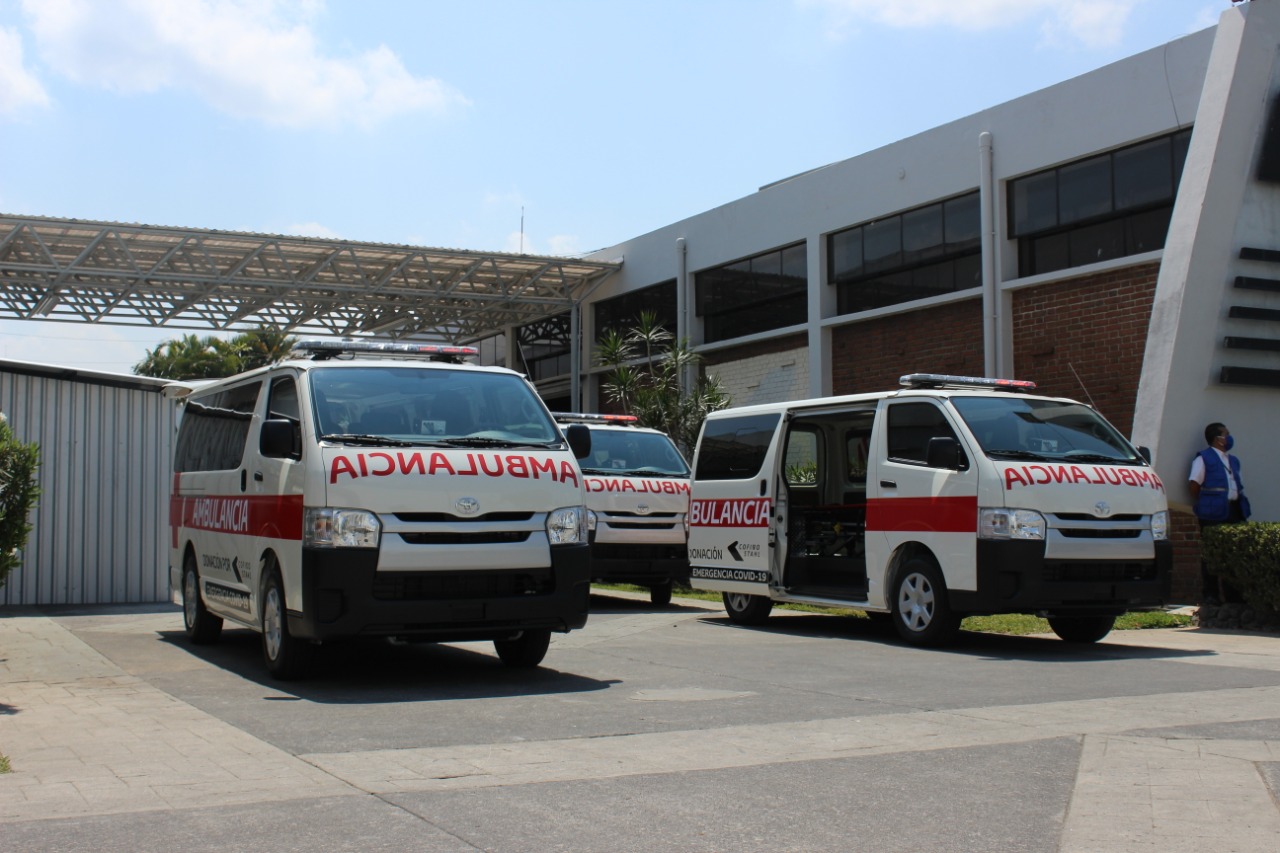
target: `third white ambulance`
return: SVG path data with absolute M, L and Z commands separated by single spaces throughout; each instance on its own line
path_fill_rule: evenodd
M 899 635 L 910 643 L 937 644 L 952 638 L 965 614 L 1034 613 L 1046 616 L 1052 629 L 1065 640 L 1090 643 L 1103 638 L 1124 611 L 1160 608 L 1168 597 L 1172 554 L 1165 488 L 1146 458 L 1093 409 L 1073 400 L 1030 395 L 1034 383 L 916 373 L 902 378 L 903 390 L 715 411 L 704 424 L 694 461 L 688 549 L 693 587 L 720 591 L 732 620 L 758 625 L 778 600 L 847 607 L 890 616 Z

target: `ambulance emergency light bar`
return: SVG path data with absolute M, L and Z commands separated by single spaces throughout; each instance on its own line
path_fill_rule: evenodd
M 304 339 L 295 343 L 293 351 L 309 355 L 314 360 L 325 360 L 348 354 L 365 354 L 391 356 L 424 356 L 437 360 L 461 363 L 461 357 L 478 356 L 479 350 L 475 347 L 397 342 L 318 339 Z
M 555 420 L 561 423 L 586 423 L 609 424 L 634 424 L 638 422 L 638 417 L 633 415 L 554 412 L 553 416 Z
M 985 388 L 1022 392 L 1034 391 L 1037 387 L 1034 381 L 923 373 L 915 373 L 900 376 L 900 385 L 913 388 L 934 388 L 938 387 Z

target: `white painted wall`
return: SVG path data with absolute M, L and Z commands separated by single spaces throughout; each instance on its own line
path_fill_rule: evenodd
M 798 348 L 792 350 L 747 358 L 720 365 L 708 366 L 706 373 L 718 377 L 734 407 L 809 398 L 809 382 L 807 348 Z

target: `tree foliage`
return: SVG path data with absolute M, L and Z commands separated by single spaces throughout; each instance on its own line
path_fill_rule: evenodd
M 621 407 L 623 413 L 637 416 L 641 425 L 666 432 L 687 455 L 691 455 L 703 422 L 708 413 L 727 407 L 731 401 L 716 377 L 698 376 L 689 389 L 681 389 L 681 378 L 700 362 L 700 356 L 693 352 L 687 340 L 678 340 L 662 326 L 652 312 L 642 312 L 635 326 L 624 332 L 609 329 L 597 342 L 596 363 L 612 369 L 602 389 L 606 400 Z
M 39 447 L 35 443 L 27 444 L 17 440 L 5 418 L 0 414 L 0 586 L 3 586 L 10 572 L 19 564 L 21 550 L 25 547 L 31 528 L 29 516 L 37 501 L 40 492 L 36 480 L 39 463 Z
M 164 342 L 148 352 L 145 358 L 134 367 L 134 374 L 162 378 L 184 380 L 221 378 L 273 363 L 285 357 L 296 340 L 285 331 L 272 327 L 261 327 L 240 334 L 229 340 L 224 340 L 211 335 L 203 337 L 190 334 Z

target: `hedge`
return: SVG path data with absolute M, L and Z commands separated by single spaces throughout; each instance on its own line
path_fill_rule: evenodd
M 1280 611 L 1280 522 L 1251 522 L 1242 524 L 1227 524 L 1208 527 L 1203 530 L 1201 547 L 1202 555 L 1210 571 L 1222 577 L 1238 590 L 1247 604 Z
M 31 527 L 29 517 L 39 495 L 36 477 L 39 461 L 39 445 L 22 443 L 15 438 L 7 421 L 0 414 L 0 586 L 4 585 L 8 575 L 19 563 L 21 550 L 25 546 Z

